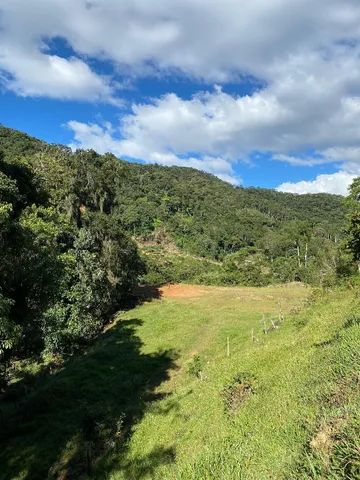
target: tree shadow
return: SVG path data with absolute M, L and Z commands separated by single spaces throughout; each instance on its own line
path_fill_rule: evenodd
M 162 296 L 161 289 L 161 285 L 138 285 L 122 299 L 121 304 L 116 307 L 113 313 L 116 315 L 120 309 L 122 311 L 128 311 L 133 309 L 138 306 L 156 299 L 160 299 Z
M 127 480 L 132 480 L 146 478 L 153 478 L 154 472 L 158 466 L 173 463 L 175 460 L 175 449 L 172 447 L 169 448 L 159 447 L 152 450 L 149 455 L 144 455 L 136 459 L 135 463 L 130 461 L 122 463 L 120 467 L 124 475 Z
M 20 478 L 24 480 L 65 479 L 86 478 L 96 476 L 98 470 L 109 473 L 114 465 L 103 460 L 110 454 L 118 458 L 117 466 L 125 472 L 125 478 L 139 479 L 153 471 L 156 466 L 174 461 L 175 451 L 171 448 L 158 447 L 151 453 L 135 462 L 127 463 L 125 459 L 128 441 L 135 425 L 155 402 L 164 398 L 165 394 L 156 391 L 157 387 L 169 377 L 169 370 L 176 368 L 176 352 L 169 350 L 152 353 L 142 353 L 142 343 L 135 331 L 142 323 L 139 319 L 121 320 L 84 353 L 67 361 L 59 371 L 45 375 L 37 382 L 36 387 L 17 404 L 3 400 L 1 408 L 4 412 L 0 437 L 0 479 Z M 156 412 L 162 414 L 160 406 Z
M 313 346 L 317 348 L 324 348 L 331 347 L 340 341 L 340 337 L 339 333 L 337 333 L 330 338 L 330 339 L 319 342 L 314 343 Z
M 162 285 L 137 285 L 134 290 L 133 293 L 138 302 L 142 303 L 150 301 L 154 299 L 158 299 L 162 297 L 161 288 Z

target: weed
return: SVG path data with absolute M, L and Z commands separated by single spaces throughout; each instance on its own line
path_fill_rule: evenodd
M 194 356 L 191 362 L 189 363 L 188 370 L 189 375 L 199 378 L 201 378 L 202 374 L 203 366 L 202 368 L 202 363 L 201 359 L 199 355 L 195 355 L 197 356 Z

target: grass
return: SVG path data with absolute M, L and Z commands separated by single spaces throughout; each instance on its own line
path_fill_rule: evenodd
M 92 478 L 117 480 L 148 479 L 200 480 L 325 479 L 360 479 L 359 447 L 360 379 L 360 322 L 357 314 L 359 302 L 355 291 L 337 290 L 310 301 L 310 289 L 294 284 L 260 288 L 190 287 L 168 289 L 164 298 L 153 300 L 119 315 L 112 328 L 84 355 L 73 359 L 53 374 L 37 374 L 22 404 L 17 406 L 12 400 L 2 402 L 4 431 L 0 454 L 0 479 Z M 12 385 L 15 392 L 24 389 L 24 380 Z M 283 322 L 277 322 L 280 309 L 284 316 Z

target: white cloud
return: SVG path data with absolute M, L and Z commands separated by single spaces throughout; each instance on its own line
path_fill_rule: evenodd
M 86 148 L 90 146 L 100 151 L 109 150 L 118 155 L 148 161 L 160 161 L 165 163 L 171 160 L 188 158 L 187 162 L 193 161 L 194 155 L 206 158 L 220 158 L 228 165 L 241 159 L 245 159 L 252 150 L 271 150 L 279 141 L 276 130 L 280 132 L 292 114 L 279 104 L 271 92 L 265 91 L 249 96 L 232 96 L 224 92 L 217 86 L 214 91 L 198 94 L 188 100 L 184 100 L 174 94 L 169 94 L 146 104 L 134 104 L 130 113 L 122 118 L 121 123 L 117 129 L 105 128 L 92 124 L 84 124 L 73 121 L 69 122 L 69 126 L 74 132 L 77 145 Z
M 74 51 L 84 59 L 91 58 L 107 59 L 123 71 L 140 74 L 147 73 L 152 69 L 161 73 L 177 71 L 213 82 L 241 78 L 245 75 L 251 75 L 272 84 L 280 75 L 291 88 L 293 74 L 302 75 L 305 83 L 311 87 L 311 78 L 306 74 L 321 64 L 320 57 L 331 62 L 342 49 L 346 64 L 347 53 L 360 37 L 360 6 L 357 0 L 330 0 L 314 2 L 310 0 L 255 0 L 244 2 L 236 0 L 155 0 L 151 2 L 127 0 L 76 0 L 2 0 L 0 5 L 1 43 L 7 43 L 36 61 L 35 54 L 41 52 L 46 58 L 46 40 L 58 37 L 65 39 Z M 338 76 L 343 78 L 344 72 L 340 68 L 332 81 Z M 13 68 L 12 74 L 17 75 L 17 69 Z M 356 48 L 351 58 L 357 56 Z M 356 71 L 351 76 L 356 79 Z M 345 75 L 351 73 L 348 68 Z
M 67 125 L 74 133 L 74 142 L 70 146 L 74 149 L 78 148 L 93 149 L 102 154 L 107 152 L 111 152 L 118 156 L 124 155 L 118 145 L 118 141 L 112 138 L 113 129 L 108 123 L 103 126 L 95 124 L 87 124 L 76 121 L 69 121 Z
M 134 104 L 131 113 L 126 115 L 119 126 L 107 127 L 91 124 L 70 123 L 77 145 L 93 147 L 100 151 L 109 150 L 121 156 L 166 164 L 198 165 L 223 177 L 234 180 L 234 162 L 246 159 L 254 151 L 267 152 L 271 158 L 294 165 L 313 166 L 332 162 L 339 165 L 338 180 L 357 171 L 360 160 L 360 6 L 359 0 L 271 0 L 255 0 L 240 2 L 236 0 L 159 0 L 148 1 L 118 0 L 0 0 L 0 81 L 8 88 L 22 95 L 115 102 L 117 80 L 138 75 L 183 75 L 213 83 L 230 81 L 240 82 L 253 77 L 259 88 L 253 95 L 241 97 L 224 93 L 220 90 L 199 94 L 188 100 L 169 94 L 144 104 Z M 109 60 L 116 73 L 113 79 L 103 76 L 90 67 L 92 59 Z M 53 38 L 62 38 L 73 53 L 65 58 L 58 57 L 49 47 Z M 326 179 L 327 188 L 335 189 L 330 179 Z M 300 188 L 318 188 L 307 182 Z M 314 179 L 318 187 L 325 179 Z
M 315 154 L 309 155 L 311 154 L 299 156 L 282 154 L 277 154 L 273 156 L 273 160 L 280 161 L 288 164 L 294 166 L 312 166 L 325 164 L 334 161 L 331 157 L 324 156 L 324 155 Z
M 115 98 L 115 88 L 110 78 L 100 75 L 93 71 L 85 61 L 75 56 L 66 58 L 50 53 L 46 42 L 43 37 L 53 37 L 47 29 L 47 13 L 49 13 L 49 22 L 56 21 L 56 9 L 51 15 L 48 8 L 53 2 L 49 1 L 47 6 L 41 2 L 34 2 L 34 12 L 26 12 L 26 7 L 23 3 L 16 0 L 10 3 L 6 1 L 0 2 L 0 81 L 5 87 L 21 96 L 45 96 L 50 98 L 74 100 L 97 101 L 104 101 L 119 104 L 119 100 Z M 61 17 L 57 22 L 61 25 Z M 25 7 L 22 13 L 21 8 Z M 30 6 L 31 2 L 26 5 Z
M 126 140 L 126 146 L 129 150 L 129 155 L 133 156 L 139 150 L 145 150 L 145 155 L 148 151 L 166 148 L 181 154 L 195 151 L 213 155 L 220 155 L 227 158 L 237 159 L 242 153 L 246 154 L 253 148 L 268 148 L 270 131 L 273 132 L 274 125 L 285 123 L 289 114 L 277 101 L 272 95 L 265 91 L 251 96 L 237 97 L 227 94 L 216 88 L 214 92 L 207 92 L 196 95 L 189 100 L 184 100 L 173 94 L 169 94 L 151 103 L 134 105 L 131 114 L 122 118 L 121 131 Z
M 186 101 L 173 94 L 168 94 L 150 103 L 133 105 L 131 113 L 123 117 L 120 125 L 115 129 L 111 127 L 104 128 L 98 125 L 69 122 L 69 127 L 73 130 L 77 146 L 102 151 L 109 150 L 119 156 L 166 164 L 188 165 L 214 173 L 221 178 L 235 177 L 232 165 L 247 158 L 253 151 L 266 151 L 275 160 L 298 166 L 312 166 L 329 163 L 335 163 L 347 165 L 348 174 L 360 169 L 360 147 L 334 147 L 333 140 L 337 138 L 338 132 L 347 129 L 349 123 L 355 122 L 355 129 L 360 123 L 360 111 L 354 114 L 353 103 L 349 103 L 350 107 L 341 119 L 337 109 L 331 104 L 323 111 L 326 116 L 319 125 L 319 129 L 311 123 L 312 111 L 303 109 L 295 112 L 280 102 L 273 92 L 272 88 L 267 88 L 250 96 L 231 96 L 216 86 L 215 91 L 201 93 Z M 305 155 L 292 155 L 284 153 L 300 147 L 301 128 L 306 128 L 308 137 L 312 137 L 312 145 L 317 147 L 317 152 Z M 340 191 L 339 182 L 345 175 L 340 175 L 333 180 L 322 178 L 313 185 L 308 182 L 302 183 L 298 188 L 302 190 L 316 188 Z M 322 122 L 326 122 L 328 130 L 327 143 L 324 142 Z M 313 131 L 307 131 L 311 125 Z
M 356 175 L 344 171 L 340 171 L 333 174 L 324 174 L 318 175 L 315 179 L 310 181 L 288 182 L 282 184 L 276 189 L 279 191 L 301 194 L 310 193 L 329 193 L 341 195 L 347 195 L 349 187 Z
M 78 148 L 93 149 L 100 153 L 111 152 L 120 157 L 129 157 L 143 160 L 148 163 L 156 163 L 161 165 L 170 166 L 174 165 L 194 168 L 214 174 L 223 180 L 234 185 L 239 185 L 242 181 L 234 172 L 231 162 L 223 158 L 206 155 L 195 157 L 188 156 L 182 157 L 170 152 L 163 151 L 163 152 L 151 150 L 147 151 L 143 146 L 135 144 L 130 145 L 130 141 L 113 138 L 113 128 L 108 124 L 102 126 L 95 124 L 87 124 L 75 121 L 70 121 L 67 126 L 74 132 L 74 141 L 70 146 L 74 149 Z
M 96 74 L 82 60 L 75 58 L 66 59 L 55 55 L 47 55 L 31 52 L 17 52 L 8 48 L 4 54 L 4 49 L 0 57 L 0 66 L 7 74 L 3 76 L 3 82 L 7 88 L 22 96 L 45 96 L 50 98 L 83 100 L 88 101 L 105 101 L 118 104 L 120 102 L 113 97 L 113 90 L 108 80 Z
M 315 2 L 311 0 L 256 0 L 240 2 L 236 0 L 158 0 L 151 1 L 113 0 L 31 0 L 2 0 L 3 22 L 7 32 L 16 33 L 19 42 L 57 36 L 65 37 L 74 50 L 88 56 L 107 58 L 121 66 L 131 67 L 139 72 L 150 63 L 158 70 L 176 69 L 190 75 L 220 81 L 238 74 L 247 73 L 264 78 L 271 76 L 272 65 L 295 54 L 312 52 L 316 48 L 326 48 L 346 38 L 353 40 L 358 38 L 360 30 L 360 6 L 357 0 L 329 0 Z
M 173 94 L 169 94 L 150 103 L 133 105 L 131 113 L 122 118 L 121 124 L 115 132 L 113 128 L 71 121 L 67 124 L 74 133 L 75 142 L 73 146 L 92 148 L 101 152 L 110 151 L 119 156 L 163 164 L 189 166 L 210 172 L 235 185 L 241 181 L 235 176 L 232 164 L 243 155 L 247 155 L 253 144 L 261 142 L 261 134 L 266 141 L 266 128 L 271 128 L 277 117 L 281 122 L 286 118 L 287 112 L 279 106 L 274 98 L 266 93 L 242 97 L 234 97 L 223 92 L 217 86 L 212 93 L 207 92 L 196 95 L 189 100 L 184 100 Z
M 359 166 L 360 158 L 360 145 L 355 147 L 334 147 L 326 149 L 323 153 L 325 157 L 332 161 L 346 161 L 348 171 L 356 170 L 356 173 L 360 173 L 359 171 L 360 165 Z

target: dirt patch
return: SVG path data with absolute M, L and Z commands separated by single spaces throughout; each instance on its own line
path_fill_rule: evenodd
M 333 429 L 331 425 L 326 425 L 311 439 L 310 444 L 311 448 L 324 456 L 324 455 L 328 456 L 333 444 Z
M 205 288 L 197 285 L 177 284 L 169 284 L 163 286 L 159 288 L 160 296 L 166 298 L 187 298 L 198 297 L 206 294 L 209 291 Z
M 134 296 L 142 301 L 148 301 L 162 297 L 161 296 L 160 287 L 148 285 L 139 285 L 134 288 L 134 289 L 132 293 Z
M 324 460 L 329 460 L 331 450 L 336 442 L 336 436 L 341 427 L 345 422 L 346 418 L 342 416 L 342 417 L 333 418 L 331 421 L 323 425 L 310 441 L 310 447 L 321 456 L 322 456 Z
M 248 398 L 255 392 L 257 383 L 256 378 L 252 374 L 246 373 L 241 372 L 241 373 L 236 374 L 232 381 L 228 384 L 224 388 L 221 393 L 224 402 L 225 410 L 229 413 L 235 413 Z

